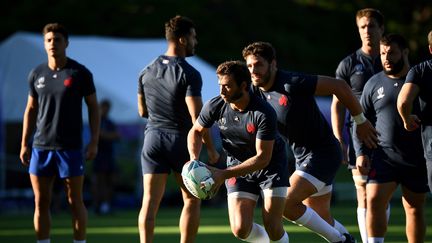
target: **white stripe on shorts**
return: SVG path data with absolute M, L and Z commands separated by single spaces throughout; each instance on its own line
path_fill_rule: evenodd
M 326 185 L 326 184 L 315 177 L 303 171 L 297 170 L 294 173 L 302 177 L 307 180 L 312 184 L 314 185 L 317 190 L 317 192 L 316 193 L 311 195 L 311 197 L 324 195 L 332 191 L 332 185 Z

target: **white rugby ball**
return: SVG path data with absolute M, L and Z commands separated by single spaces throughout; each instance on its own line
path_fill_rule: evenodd
M 200 199 L 204 200 L 212 198 L 217 191 L 211 189 L 214 183 L 211 172 L 202 161 L 193 160 L 188 162 L 183 166 L 181 176 L 182 174 L 183 181 L 186 187 L 191 194 Z

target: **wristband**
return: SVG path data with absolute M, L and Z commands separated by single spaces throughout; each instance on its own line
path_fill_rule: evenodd
M 356 125 L 360 125 L 366 122 L 367 120 L 363 113 L 361 113 L 355 116 L 353 116 L 353 119 L 356 124 Z

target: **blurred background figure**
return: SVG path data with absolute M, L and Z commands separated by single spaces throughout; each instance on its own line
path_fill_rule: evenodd
M 92 186 L 93 194 L 93 205 L 96 214 L 107 214 L 111 212 L 111 204 L 115 187 L 115 175 L 118 170 L 115 159 L 114 146 L 115 142 L 120 139 L 120 135 L 114 122 L 109 118 L 109 114 L 111 106 L 111 101 L 105 99 L 100 102 L 99 107 L 100 107 L 101 123 L 98 149 L 98 153 L 93 162 Z

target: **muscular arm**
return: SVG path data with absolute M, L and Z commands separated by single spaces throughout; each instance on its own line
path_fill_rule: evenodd
M 317 85 L 315 95 L 334 95 L 350 112 L 351 116 L 356 116 L 362 114 L 363 110 L 359 102 L 352 92 L 351 88 L 349 86 L 345 81 L 325 76 L 318 76 Z M 375 148 L 378 140 L 377 136 L 377 132 L 370 122 L 366 121 L 359 125 L 357 125 L 357 132 L 359 139 L 363 142 L 370 148 Z
M 100 116 L 99 111 L 96 94 L 95 93 L 90 95 L 89 95 L 84 98 L 88 109 L 88 117 L 90 128 L 91 135 L 89 144 L 87 145 L 86 158 L 86 159 L 90 160 L 94 159 L 97 153 L 97 147 L 99 138 L 100 128 Z
M 341 106 L 345 106 L 350 112 L 352 116 L 358 115 L 363 111 L 361 106 L 359 102 L 352 92 L 351 88 L 349 86 L 345 81 L 325 76 L 318 76 L 318 80 L 315 95 L 334 95 L 340 104 Z
M 235 177 L 251 173 L 258 170 L 265 168 L 269 163 L 272 156 L 272 152 L 274 143 L 274 140 L 264 140 L 256 139 L 256 155 L 244 161 L 240 164 L 235 166 L 229 167 L 225 170 L 224 179 L 229 179 L 227 178 Z
M 418 86 L 418 85 L 411 83 L 405 83 L 402 87 L 397 100 L 397 108 L 400 115 L 404 123 L 405 130 L 412 131 L 419 127 L 420 120 L 417 116 L 412 114 L 412 109 L 414 101 L 418 95 L 420 90 Z
M 343 130 L 345 122 L 346 110 L 344 105 L 339 100 L 334 94 L 333 97 L 331 105 L 331 120 L 333 132 L 336 138 L 341 142 L 343 142 Z
M 188 134 L 187 143 L 188 151 L 190 156 L 190 160 L 198 160 L 202 146 L 203 141 L 203 135 L 207 133 L 208 129 L 203 127 L 197 122 L 195 122 L 192 127 Z
M 25 165 L 28 165 L 30 160 L 31 154 L 30 148 L 28 145 L 29 142 L 36 126 L 36 121 L 38 110 L 38 104 L 37 99 L 36 99 L 29 95 L 26 107 L 23 118 L 23 126 L 21 144 L 20 158 L 21 162 Z
M 343 137 L 343 131 L 345 124 L 346 111 L 345 107 L 338 99 L 334 94 L 333 97 L 331 107 L 331 123 L 334 136 L 337 138 L 340 144 L 342 152 L 342 163 L 347 165 L 348 161 L 348 152 L 347 154 L 348 147 Z
M 205 129 L 203 133 L 202 134 L 202 141 L 205 143 L 207 150 L 209 158 L 209 163 L 213 164 L 217 162 L 219 155 L 215 148 L 212 138 L 210 129 Z M 201 97 L 186 96 L 185 101 L 187 105 L 192 121 L 195 124 L 203 105 Z

